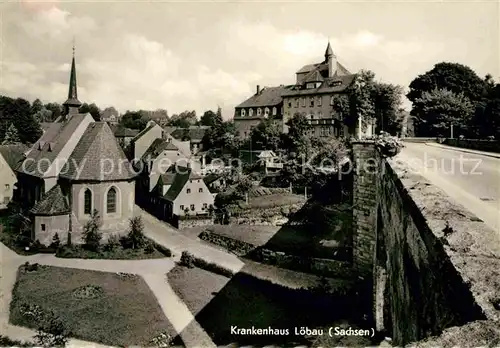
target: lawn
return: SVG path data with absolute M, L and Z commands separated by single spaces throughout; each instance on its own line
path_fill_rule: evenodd
M 165 332 L 175 338 L 176 332 L 165 316 L 153 294 L 143 279 L 138 276 L 57 267 L 39 266 L 37 271 L 26 272 L 22 265 L 18 272 L 17 282 L 14 287 L 9 319 L 12 324 L 37 329 L 37 324 L 34 320 L 22 313 L 27 306 L 39 306 L 44 312 L 50 310 L 54 311 L 71 331 L 74 338 L 115 346 L 128 346 L 133 345 L 148 346 L 153 338 L 161 333 Z M 89 288 L 98 289 L 93 296 L 82 295 L 82 291 Z
M 293 335 L 294 327 L 307 326 L 311 328 L 316 328 L 335 325 L 341 321 L 345 321 L 360 315 L 352 298 L 316 294 L 302 290 L 294 290 L 271 284 L 240 273 L 230 279 L 215 275 L 201 269 L 178 267 L 171 271 L 168 278 L 174 290 L 196 316 L 198 322 L 218 346 L 236 342 L 242 345 L 253 345 L 262 346 L 270 344 L 275 344 L 279 346 L 309 345 L 313 342 L 314 338 Z M 285 336 L 231 335 L 231 326 L 237 326 L 241 328 L 266 328 L 270 326 L 277 329 L 281 328 L 290 330 L 291 335 Z
M 135 260 L 148 259 L 163 258 L 168 256 L 163 253 L 156 248 L 152 248 L 149 252 L 142 248 L 136 249 L 128 248 L 126 249 L 120 246 L 115 248 L 116 249 L 106 251 L 102 247 L 97 251 L 92 251 L 84 249 L 81 245 L 75 245 L 70 247 L 66 246 L 62 247 L 57 251 L 56 256 L 63 258 L 99 259 L 122 260 Z

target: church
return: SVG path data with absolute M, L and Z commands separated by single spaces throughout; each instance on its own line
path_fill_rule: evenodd
M 75 57 L 73 50 L 68 97 L 64 104 L 64 110 L 62 116 L 49 126 L 42 136 L 26 153 L 16 168 L 18 180 L 16 198 L 23 207 L 29 209 L 33 225 L 32 238 L 46 245 L 51 243 L 53 236 L 57 233 L 62 243 L 71 238 L 71 243 L 81 243 L 83 225 L 90 219 L 94 210 L 97 210 L 101 219 L 103 236 L 125 230 L 128 226 L 128 221 L 133 215 L 135 200 L 135 182 L 136 174 L 107 123 L 95 121 L 89 113 L 78 113 L 82 102 L 78 101 Z

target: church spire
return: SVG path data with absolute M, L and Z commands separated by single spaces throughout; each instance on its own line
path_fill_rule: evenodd
M 73 46 L 72 51 L 73 49 L 72 61 L 70 75 L 68 95 L 68 99 L 64 103 L 66 114 L 71 113 L 78 113 L 78 108 L 83 104 L 78 100 L 77 91 L 76 69 L 75 58 L 75 46 L 73 40 Z
M 334 56 L 334 55 L 333 51 L 331 47 L 330 40 L 328 40 L 328 44 L 325 52 L 325 58 L 328 60 L 329 57 Z

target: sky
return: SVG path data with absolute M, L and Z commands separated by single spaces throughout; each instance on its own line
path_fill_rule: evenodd
M 76 48 L 78 91 L 80 102 L 95 103 L 102 109 L 111 105 L 120 111 L 166 109 L 170 115 L 193 109 L 200 115 L 205 111 L 220 106 L 226 119 L 233 117 L 235 106 L 255 94 L 256 85 L 269 86 L 294 83 L 296 71 L 304 65 L 322 61 L 329 39 L 339 62 L 353 73 L 363 69 L 373 70 L 378 80 L 407 87 L 415 77 L 428 71 L 437 63 L 445 61 L 465 64 L 482 76 L 491 73 L 496 81 L 500 81 L 500 2 L 496 0 L 477 2 L 432 2 L 386 1 L 382 2 L 286 1 L 185 1 L 77 1 L 38 2 L 19 0 L 0 4 L 0 94 L 32 100 L 39 98 L 45 102 L 64 102 L 67 95 L 73 40 Z M 406 99 L 404 105 L 408 110 L 412 106 Z

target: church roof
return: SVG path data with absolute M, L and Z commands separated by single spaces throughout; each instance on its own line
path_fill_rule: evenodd
M 30 148 L 23 144 L 16 144 L 14 145 L 0 145 L 0 153 L 12 170 L 15 171 L 24 158 L 24 153 Z
M 62 189 L 60 185 L 56 185 L 46 193 L 41 200 L 37 202 L 31 211 L 34 215 L 51 216 L 64 215 L 70 213 L 70 209 L 69 205 L 68 194 Z
M 316 94 L 327 93 L 333 93 L 342 92 L 346 90 L 354 81 L 355 75 L 339 75 L 335 74 L 332 78 L 328 78 L 323 81 L 319 87 L 315 88 L 305 89 L 301 86 L 297 86 L 293 89 L 283 94 L 284 98 L 285 97 Z
M 133 179 L 136 176 L 129 161 L 127 160 L 123 151 L 118 144 L 110 128 L 106 122 L 94 122 L 89 125 L 66 163 L 61 171 L 61 177 L 73 180 L 98 181 L 117 181 Z
M 45 173 L 53 162 L 58 156 L 68 141 L 73 137 L 75 132 L 82 122 L 84 122 L 87 116 L 92 117 L 88 114 L 76 114 L 60 123 L 55 123 L 49 128 L 45 132 L 37 142 L 32 146 L 23 163 L 18 166 L 17 171 L 30 175 L 39 177 L 43 177 Z
M 295 73 L 298 74 L 305 74 L 317 69 L 321 72 L 326 71 L 328 71 L 328 66 L 326 62 L 325 61 L 320 63 L 309 64 L 304 66 Z M 337 61 L 336 64 L 336 71 L 338 75 L 349 75 L 351 74 L 342 64 Z
M 304 78 L 304 81 L 305 83 L 310 82 L 322 82 L 324 79 L 318 69 L 316 69 L 312 71 Z

